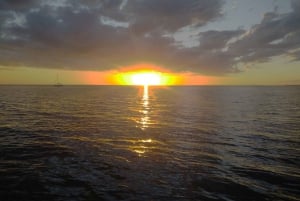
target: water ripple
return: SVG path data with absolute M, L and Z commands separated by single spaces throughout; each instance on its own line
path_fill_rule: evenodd
M 300 123 L 300 98 L 299 87 L 187 87 L 149 88 L 148 96 L 142 95 L 142 90 L 136 87 L 78 87 L 65 86 L 61 88 L 49 87 L 2 87 L 0 93 L 0 197 L 6 200 L 160 200 L 284 200 L 296 201 L 300 199 L 300 164 L 298 159 L 300 155 L 300 141 L 299 137 Z

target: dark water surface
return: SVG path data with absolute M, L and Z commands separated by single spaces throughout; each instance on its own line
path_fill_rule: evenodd
M 45 86 L 0 86 L 0 201 L 29 201 L 118 200 L 269 200 L 300 200 L 300 87 L 183 87 L 149 88 L 148 95 L 139 87 L 116 87 L 108 86 L 94 87 L 72 86 L 57 87 Z

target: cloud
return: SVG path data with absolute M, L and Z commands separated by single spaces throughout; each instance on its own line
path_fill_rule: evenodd
M 222 1 L 218 0 L 184 0 L 186 1 L 178 0 L 169 0 L 165 1 L 157 0 L 130 0 L 125 8 L 128 12 L 134 14 L 131 27 L 135 32 L 140 33 L 150 32 L 153 30 L 165 31 L 166 32 L 171 31 L 175 31 L 182 27 L 189 25 L 201 26 L 205 24 L 216 17 L 220 16 L 220 10 L 222 5 Z
M 292 1 L 292 5 L 293 11 L 287 14 L 282 14 L 280 15 L 275 12 L 265 14 L 263 19 L 261 23 L 254 26 L 242 37 L 238 40 L 230 45 L 228 51 L 236 58 L 238 62 L 248 63 L 259 62 L 264 62 L 269 61 L 273 57 L 283 55 L 293 55 L 292 51 L 300 48 L 300 27 L 299 23 L 300 19 L 300 10 L 299 1 Z
M 27 9 L 32 5 L 33 5 L 35 1 L 33 0 L 4 0 L 0 1 L 0 9 L 3 10 L 11 9 L 14 10 L 20 10 Z
M 299 46 L 300 42 L 299 35 L 300 6 L 299 1 L 292 1 L 293 12 L 286 14 L 279 14 L 275 11 L 271 13 L 266 13 L 263 20 L 249 30 L 212 30 L 204 32 L 198 32 L 194 38 L 200 43 L 191 47 L 178 44 L 173 35 L 188 28 L 195 30 L 204 25 L 222 18 L 222 12 L 223 0 L 163 0 L 102 0 L 22 0 L 1 0 L 0 5 L 0 66 L 26 66 L 46 68 L 59 68 L 79 70 L 105 70 L 121 66 L 144 62 L 154 63 L 176 71 L 188 71 L 214 75 L 240 71 L 238 65 L 267 61 L 275 56 L 288 55 L 295 60 L 299 60 Z

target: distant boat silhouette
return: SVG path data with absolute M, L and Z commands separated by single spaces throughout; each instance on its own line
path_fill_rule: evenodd
M 59 76 L 57 73 L 56 79 L 56 83 L 53 85 L 56 87 L 62 87 L 63 86 L 62 82 L 61 84 L 59 80 Z

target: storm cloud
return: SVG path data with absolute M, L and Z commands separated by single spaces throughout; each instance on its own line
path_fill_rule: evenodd
M 299 52 L 300 44 L 300 1 L 291 1 L 292 12 L 284 14 L 273 12 L 265 13 L 264 17 L 261 22 L 253 26 L 248 30 L 218 30 L 199 31 L 193 39 L 198 41 L 192 46 L 180 44 L 175 39 L 174 34 L 182 32 L 187 28 L 196 30 L 212 22 L 220 20 L 224 17 L 222 10 L 225 1 L 218 0 L 98 0 L 0 0 L 0 65 L 5 67 L 14 66 L 28 66 L 40 68 L 61 68 L 75 70 L 106 70 L 122 66 L 145 62 L 157 64 L 174 71 L 187 71 L 214 75 L 240 71 L 239 66 L 268 61 L 276 56 L 287 55 L 293 60 L 300 60 Z

